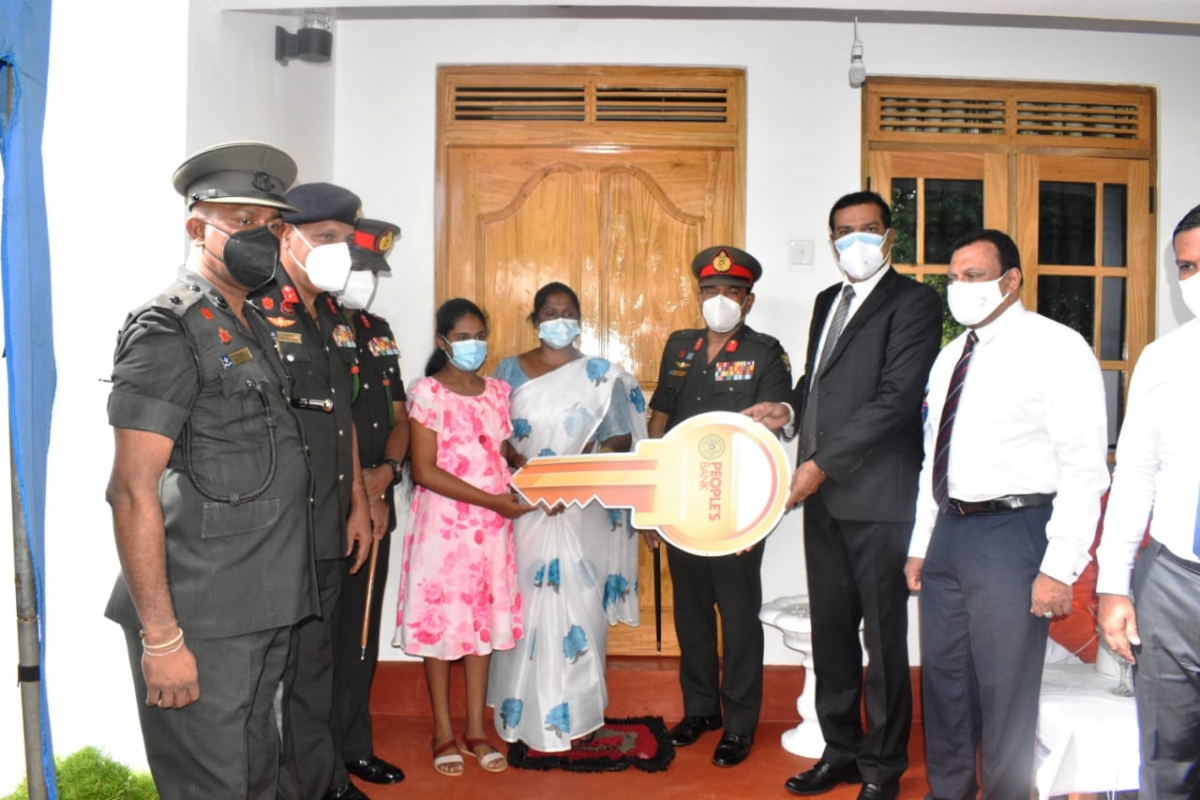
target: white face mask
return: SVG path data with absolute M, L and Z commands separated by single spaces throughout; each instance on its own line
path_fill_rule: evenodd
M 1184 302 L 1189 309 L 1195 316 L 1200 317 L 1200 278 L 1194 275 L 1191 277 L 1180 281 L 1179 286 Z
M 552 348 L 557 349 L 564 349 L 572 344 L 581 332 L 579 320 L 560 318 L 539 323 L 539 338 Z
M 838 239 L 833 243 L 838 255 L 838 266 L 848 277 L 855 281 L 865 280 L 876 274 L 887 261 L 881 251 L 885 236 L 864 232 L 853 232 Z
M 715 333 L 725 333 L 734 329 L 741 320 L 743 307 L 725 295 L 717 294 L 703 302 L 701 309 L 703 317 L 708 328 Z
M 297 235 L 310 249 L 307 257 L 301 264 L 313 285 L 322 291 L 341 293 L 346 286 L 353 263 L 348 243 L 342 242 L 322 245 L 314 247 L 304 236 L 299 229 L 295 228 Z
M 377 275 L 371 270 L 358 270 L 351 272 L 346 282 L 345 287 L 339 298 L 343 305 L 355 309 L 366 309 L 369 305 L 377 288 Z
M 951 313 L 959 324 L 968 327 L 974 326 L 989 316 L 1004 300 L 1008 295 L 1002 294 L 999 285 L 1004 275 L 992 281 L 977 282 L 955 281 L 947 285 L 947 300 Z

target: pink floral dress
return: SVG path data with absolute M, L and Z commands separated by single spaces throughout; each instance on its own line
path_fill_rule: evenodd
M 522 621 L 511 522 L 489 509 L 450 499 L 417 485 L 414 491 L 403 547 L 396 632 L 392 642 L 409 655 L 453 660 L 465 655 L 481 655 L 512 648 L 521 634 Z M 437 434 L 437 466 L 459 478 L 492 494 L 507 490 L 510 475 L 499 448 L 512 432 L 509 416 L 509 385 L 503 381 L 485 377 L 485 391 L 475 398 L 456 394 L 430 376 L 418 380 L 408 393 L 408 416 Z

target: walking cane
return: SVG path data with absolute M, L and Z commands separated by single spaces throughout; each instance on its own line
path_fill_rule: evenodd
M 662 588 L 660 547 L 653 548 L 653 584 L 655 611 L 655 622 L 656 650 L 659 655 L 662 651 Z
M 370 552 L 368 568 L 368 578 L 360 640 L 360 661 L 365 660 L 365 653 L 369 638 L 371 610 L 379 546 L 379 540 L 373 538 Z

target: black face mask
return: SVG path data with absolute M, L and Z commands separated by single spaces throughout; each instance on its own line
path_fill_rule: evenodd
M 250 291 L 260 288 L 270 281 L 275 273 L 279 250 L 279 240 L 266 226 L 229 234 L 222 230 L 228 237 L 224 250 L 223 262 L 231 279 Z

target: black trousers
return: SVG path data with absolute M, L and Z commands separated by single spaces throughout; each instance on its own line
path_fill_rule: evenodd
M 370 690 L 377 663 L 382 612 L 392 538 L 390 533 L 380 540 L 371 603 L 367 645 L 363 655 L 361 643 L 362 622 L 369 577 L 368 562 L 358 573 L 344 577 L 340 600 L 335 609 L 332 632 L 334 667 L 332 731 L 337 762 L 367 760 L 374 754 L 372 723 L 369 706 Z
M 142 647 L 137 630 L 123 628 L 130 660 L 138 710 L 148 760 L 158 793 L 163 800 L 200 800 L 210 798 L 269 800 L 296 797 L 280 785 L 280 735 L 273 710 L 276 690 L 285 672 L 292 628 L 286 627 L 243 635 L 209 639 L 187 638 L 186 642 L 196 661 L 200 687 L 200 700 L 181 709 L 163 709 L 146 705 L 146 686 L 142 671 Z
M 940 514 L 923 564 L 920 603 L 920 630 L 927 773 L 934 800 L 975 800 L 977 788 L 976 753 L 981 752 L 984 800 L 1028 800 L 1032 788 L 1037 715 L 1049 620 L 1030 614 L 1032 586 L 1046 548 L 1045 528 L 1051 506 L 965 516 Z
M 1195 669 L 1200 660 L 1200 574 L 1175 560 L 1159 542 L 1152 542 L 1135 566 L 1133 590 L 1141 647 L 1137 650 L 1134 683 L 1140 733 L 1141 764 L 1139 797 L 1143 800 L 1186 800 L 1200 797 L 1200 676 Z
M 714 557 L 696 556 L 666 544 L 673 586 L 674 620 L 681 651 L 680 676 L 685 715 L 713 716 L 723 714 L 725 731 L 750 737 L 755 731 L 761 710 L 764 648 L 763 628 L 758 616 L 762 603 L 761 568 L 764 546 L 761 542 L 746 554 Z M 724 659 L 719 659 L 716 616 L 717 608 L 720 612 Z
M 896 782 L 908 767 L 907 747 L 912 717 L 912 698 L 907 639 L 907 606 L 909 595 L 903 571 L 913 523 L 848 521 L 834 519 L 818 492 L 805 502 L 804 528 L 816 691 L 816 711 L 827 746 L 821 758 L 837 766 L 856 762 L 865 781 L 882 784 Z M 863 727 L 861 709 L 864 690 L 859 625 L 869 656 L 865 682 L 866 732 Z
M 331 633 L 333 616 L 348 569 L 348 562 L 343 558 L 316 561 L 316 567 L 322 615 L 308 619 L 294 626 L 282 701 L 282 723 L 288 738 L 284 751 L 285 785 L 303 798 L 318 800 L 333 786 L 340 786 L 350 782 L 344 765 L 335 755 L 332 732 L 333 656 Z

